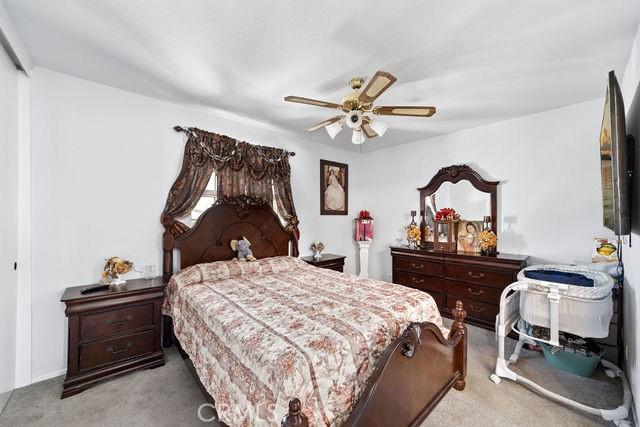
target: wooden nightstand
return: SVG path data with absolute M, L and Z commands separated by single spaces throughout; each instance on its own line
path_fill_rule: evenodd
M 344 264 L 346 256 L 331 254 L 322 254 L 321 259 L 317 260 L 312 256 L 301 257 L 302 260 L 310 264 L 320 268 L 330 269 L 336 271 L 343 272 Z
M 132 279 L 117 287 L 113 285 L 107 290 L 82 295 L 80 291 L 88 286 L 68 287 L 60 300 L 66 304 L 65 313 L 68 319 L 68 365 L 61 398 L 65 398 L 80 392 L 100 381 L 141 368 L 153 368 L 164 365 L 164 357 L 161 345 L 161 307 L 165 284 L 160 276 L 154 279 Z

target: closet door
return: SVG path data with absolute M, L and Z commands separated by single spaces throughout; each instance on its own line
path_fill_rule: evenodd
M 18 71 L 4 50 L 0 46 L 0 345 L 0 410 L 2 410 L 14 387 L 15 373 L 16 325 L 17 307 L 17 273 L 13 265 L 17 261 L 18 247 L 18 89 Z

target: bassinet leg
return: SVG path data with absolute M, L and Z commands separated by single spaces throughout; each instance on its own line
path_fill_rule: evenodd
M 524 344 L 528 341 L 526 338 L 520 335 L 516 344 L 514 351 L 510 357 L 509 359 L 509 363 L 516 363 L 518 359 Z

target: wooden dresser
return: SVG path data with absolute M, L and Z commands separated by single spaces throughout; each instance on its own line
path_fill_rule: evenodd
M 401 247 L 390 247 L 393 264 L 393 282 L 428 292 L 434 299 L 442 315 L 449 317 L 457 299 L 462 301 L 467 312 L 467 322 L 489 329 L 494 329 L 495 318 L 499 311 L 499 301 L 503 288 L 516 281 L 517 273 L 527 265 L 528 256 L 501 254 L 494 256 L 482 256 L 478 254 L 447 253 Z
M 161 307 L 164 289 L 162 278 L 128 280 L 125 284 L 111 287 L 107 290 L 84 294 L 79 291 L 89 286 L 70 287 L 66 289 L 61 299 L 66 305 L 65 313 L 68 319 L 68 367 L 63 387 L 62 398 L 76 394 L 100 381 L 137 369 L 158 367 L 164 365 L 164 358 L 160 340 L 161 336 Z

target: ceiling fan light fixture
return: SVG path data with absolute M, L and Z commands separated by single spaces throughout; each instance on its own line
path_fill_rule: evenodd
M 372 120 L 369 125 L 372 130 L 379 136 L 382 137 L 388 129 L 388 125 L 384 122 L 377 120 Z
M 325 129 L 329 135 L 332 140 L 334 139 L 336 135 L 340 133 L 342 131 L 343 127 L 342 122 L 338 121 L 325 126 Z
M 358 129 L 354 129 L 352 137 L 352 143 L 356 145 L 359 145 L 364 143 L 366 139 L 362 131 Z
M 345 121 L 348 127 L 352 128 L 353 129 L 359 129 L 362 123 L 362 113 L 357 110 L 353 110 L 346 114 L 346 116 Z

